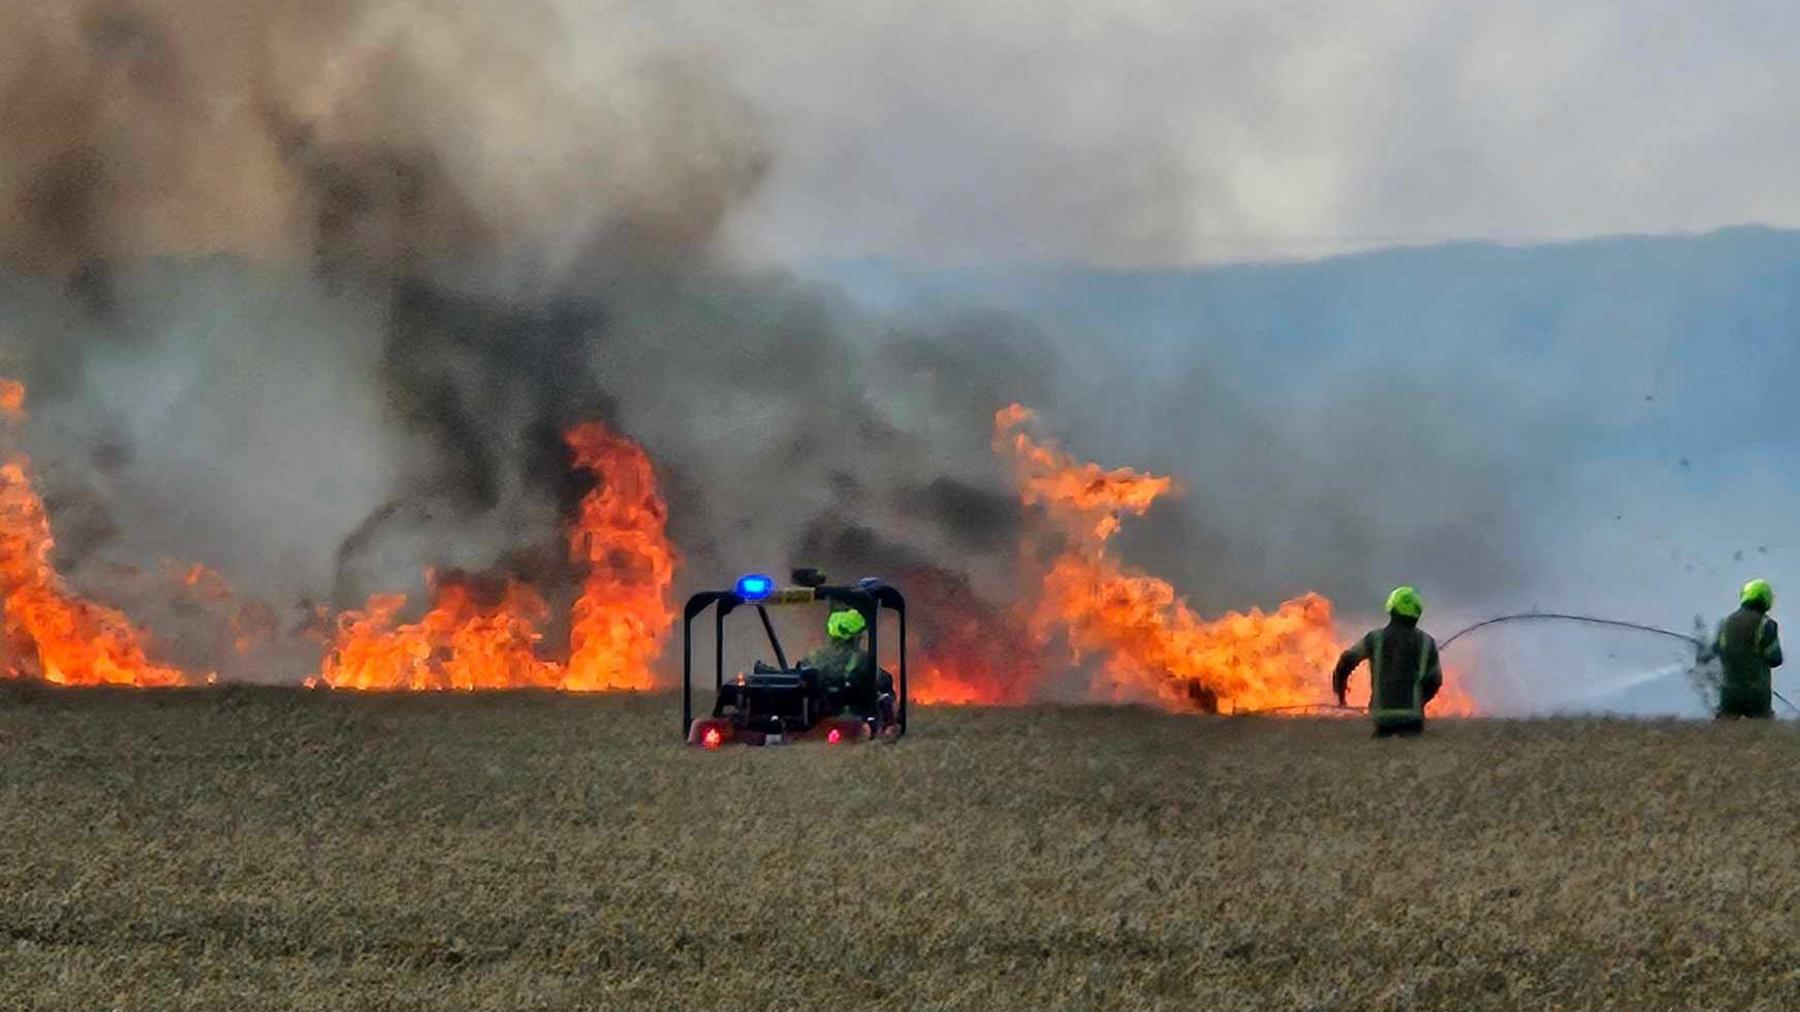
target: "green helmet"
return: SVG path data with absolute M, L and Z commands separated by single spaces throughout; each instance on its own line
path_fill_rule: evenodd
M 1411 586 L 1401 586 L 1392 591 L 1386 600 L 1386 610 L 1391 615 L 1407 618 L 1416 619 L 1421 618 L 1424 608 L 1423 599 L 1418 591 Z
M 1740 597 L 1740 603 L 1745 606 L 1759 606 L 1766 610 L 1773 608 L 1774 594 L 1771 586 L 1765 579 L 1753 579 L 1743 586 Z
M 828 617 L 826 627 L 829 637 L 835 640 L 852 640 L 861 635 L 866 629 L 867 624 L 863 615 L 855 610 L 838 610 L 831 613 Z

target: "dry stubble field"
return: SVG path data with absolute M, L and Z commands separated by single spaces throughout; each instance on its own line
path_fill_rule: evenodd
M 164 693 L 54 692 L 13 688 L 0 701 L 0 772 L 5 816 L 0 883 L 0 1008 L 10 1009 L 1158 1008 L 1800 1008 L 1800 727 L 1585 721 L 1439 723 L 1426 741 L 1372 742 L 1358 721 L 1190 719 L 1127 709 L 923 710 L 902 746 L 689 752 L 678 745 L 670 698 L 364 698 L 244 688 Z

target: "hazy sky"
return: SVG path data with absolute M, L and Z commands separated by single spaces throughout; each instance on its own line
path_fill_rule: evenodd
M 755 108 L 773 156 L 771 177 L 731 233 L 740 249 L 785 259 L 885 255 L 935 262 L 1070 260 L 1141 265 L 1320 255 L 1373 245 L 1467 237 L 1525 240 L 1624 232 L 1696 231 L 1739 222 L 1800 225 L 1800 190 L 1791 181 L 1800 153 L 1800 62 L 1792 59 L 1800 8 L 1789 0 L 1522 0 L 1518 2 L 1230 0 L 659 0 L 630 7 L 677 46 L 699 54 Z

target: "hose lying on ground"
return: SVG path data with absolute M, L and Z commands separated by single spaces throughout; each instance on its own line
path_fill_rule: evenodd
M 1439 646 L 1440 651 L 1446 650 L 1459 639 L 1469 634 L 1494 625 L 1523 621 L 1559 621 L 1624 629 L 1658 635 L 1684 641 L 1694 646 L 1697 651 L 1704 652 L 1710 646 L 1705 640 L 1692 635 L 1638 623 L 1598 617 L 1563 613 L 1532 612 L 1499 616 L 1481 621 L 1460 630 L 1445 639 Z M 1366 707 L 1340 705 L 1334 702 L 1313 704 L 1300 704 L 1236 711 L 1231 715 L 1244 716 L 1314 710 L 1343 710 L 1366 713 Z M 1771 690 L 1774 697 L 1800 716 L 1800 709 L 1777 691 Z

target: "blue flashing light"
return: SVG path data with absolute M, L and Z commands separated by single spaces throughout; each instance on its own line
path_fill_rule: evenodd
M 764 600 L 773 592 L 775 585 L 771 577 L 759 574 L 752 574 L 741 577 L 736 585 L 736 594 L 747 602 L 755 602 Z

